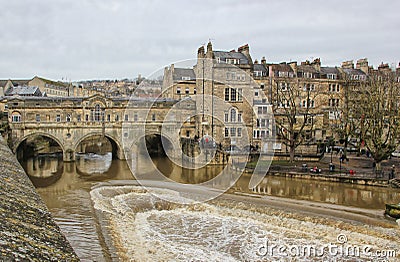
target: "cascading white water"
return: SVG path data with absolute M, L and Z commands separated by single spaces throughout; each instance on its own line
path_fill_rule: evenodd
M 328 219 L 322 219 L 298 214 L 290 216 L 280 211 L 273 210 L 267 207 L 261 208 L 254 208 L 249 205 L 236 202 L 214 200 L 211 204 L 207 203 L 184 205 L 176 204 L 157 198 L 145 189 L 139 186 L 102 186 L 92 190 L 91 195 L 95 208 L 105 213 L 112 233 L 112 238 L 121 258 L 136 261 L 250 261 L 285 259 L 294 258 L 298 261 L 306 261 L 325 258 L 333 258 L 343 261 L 350 261 L 370 259 L 372 255 L 377 255 L 376 251 L 395 251 L 399 245 L 399 230 L 395 228 L 385 228 L 352 224 Z M 178 192 L 168 189 L 153 189 L 159 194 L 163 194 L 163 198 L 178 199 L 182 200 Z

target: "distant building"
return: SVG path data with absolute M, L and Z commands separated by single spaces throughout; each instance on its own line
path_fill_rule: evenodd
M 162 81 L 156 80 L 142 80 L 139 85 L 137 89 L 132 93 L 132 96 L 136 97 L 145 98 L 156 98 L 161 96 L 162 85 Z
M 43 96 L 55 97 L 72 96 L 72 90 L 71 85 L 63 82 L 50 80 L 36 76 L 33 79 L 15 80 L 10 79 L 8 80 L 0 80 L 0 95 L 6 95 L 5 92 L 11 88 L 17 90 L 21 90 L 20 87 L 37 87 L 40 92 Z M 33 90 L 29 90 L 30 93 Z
M 164 69 L 164 74 L 163 78 L 162 91 L 164 97 L 176 99 L 182 99 L 197 94 L 196 77 L 194 70 L 191 68 L 176 68 L 174 64 L 171 64 L 171 66 Z
M 40 87 L 34 86 L 18 86 L 14 87 L 12 86 L 8 88 L 4 93 L 5 96 L 36 96 L 40 97 L 44 95 L 42 93 L 39 88 Z

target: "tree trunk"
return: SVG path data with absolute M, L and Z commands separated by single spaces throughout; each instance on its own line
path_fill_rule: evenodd
M 376 162 L 375 170 L 376 174 L 381 174 L 381 162 Z
M 290 146 L 289 150 L 291 151 L 289 151 L 290 157 L 290 163 L 293 163 L 294 161 L 295 154 L 295 150 L 294 146 Z

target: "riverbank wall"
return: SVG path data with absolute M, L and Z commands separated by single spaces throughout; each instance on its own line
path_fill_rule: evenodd
M 310 173 L 290 173 L 292 172 L 285 173 L 275 172 L 271 172 L 267 174 L 269 175 L 282 176 L 286 177 L 304 179 L 320 180 L 321 181 L 333 182 L 346 183 L 362 185 L 377 186 L 381 186 L 386 187 L 389 185 L 388 180 L 379 179 L 356 176 L 352 176 L 348 174 L 338 174 L 330 175 L 326 174 Z
M 354 176 L 356 175 L 350 175 L 346 173 L 327 174 L 317 173 L 304 173 L 300 172 L 280 171 L 273 171 L 269 170 L 265 176 L 277 176 L 290 178 L 295 179 L 304 179 L 324 181 L 329 182 L 348 183 L 353 184 L 373 186 L 388 187 L 389 185 L 389 181 L 385 179 L 379 178 L 373 178 L 360 175 Z M 245 172 L 249 174 L 253 172 L 253 169 L 246 169 Z
M 53 219 L 49 211 L 44 203 L 41 199 L 25 172 L 1 136 L 0 137 L 0 243 L 0 261 L 80 261 L 69 243 Z

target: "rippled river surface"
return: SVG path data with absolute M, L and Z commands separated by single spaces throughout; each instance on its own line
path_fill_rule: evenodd
M 34 184 L 76 252 L 82 261 L 259 261 L 301 261 L 320 260 L 355 261 L 387 259 L 394 261 L 399 258 L 400 232 L 396 222 L 383 216 L 384 203 L 400 203 L 400 191 L 388 188 L 345 184 L 267 176 L 254 190 L 248 190 L 249 176 L 243 175 L 227 193 L 209 202 L 186 205 L 179 203 L 192 201 L 188 195 L 207 194 L 206 189 L 198 189 L 185 195 L 176 191 L 172 183 L 148 181 L 145 188 L 135 181 L 125 161 L 113 160 L 110 155 L 78 154 L 76 163 L 65 163 L 56 155 L 35 157 L 22 163 Z M 208 180 L 221 171 L 220 167 L 206 168 L 195 172 L 178 168 L 162 157 L 153 161 L 170 179 L 184 183 L 198 183 Z M 141 170 L 145 170 L 149 163 L 142 163 Z

